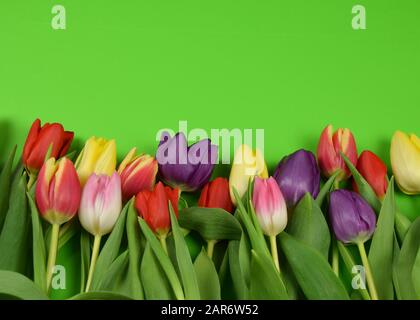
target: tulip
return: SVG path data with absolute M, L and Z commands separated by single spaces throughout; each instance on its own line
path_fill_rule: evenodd
M 81 188 L 77 174 L 73 164 L 69 159 L 63 158 L 57 161 L 53 158 L 49 158 L 42 167 L 38 177 L 35 193 L 36 202 L 41 216 L 50 223 L 60 225 L 68 221 L 76 215 L 79 207 L 81 196 Z
M 82 227 L 94 236 L 94 241 L 91 260 L 86 288 L 86 292 L 89 291 L 99 251 L 102 236 L 109 233 L 113 228 L 117 221 L 122 209 L 121 181 L 118 173 L 114 172 L 111 177 L 104 175 L 98 175 L 94 173 L 89 177 L 83 190 L 79 212 L 79 219 Z
M 337 239 L 346 244 L 350 243 L 357 244 L 364 267 L 371 297 L 376 300 L 378 299 L 376 289 L 364 245 L 365 242 L 371 238 L 376 226 L 376 216 L 373 210 L 365 200 L 361 196 L 354 192 L 345 190 L 335 190 L 330 195 L 330 202 L 329 211 L 332 228 Z
M 255 176 L 262 178 L 268 178 L 268 172 L 267 167 L 262 154 L 257 148 L 254 152 L 248 145 L 242 145 L 236 150 L 230 174 L 229 180 L 230 194 L 232 202 L 236 205 L 236 199 L 233 192 L 234 188 L 235 188 L 241 198 L 243 197 L 247 190 L 250 182 Z
M 306 193 L 310 193 L 316 199 L 320 189 L 320 172 L 315 157 L 312 152 L 301 149 L 284 158 L 278 165 L 273 176 L 277 182 L 285 198 L 288 208 L 294 208 L 300 200 Z
M 114 140 L 108 141 L 102 138 L 91 137 L 86 143 L 76 162 L 76 166 L 81 184 L 84 186 L 88 178 L 94 173 L 98 175 L 106 175 L 111 176 L 115 172 L 116 166 L 116 145 Z
M 277 183 L 273 177 L 266 179 L 262 179 L 256 176 L 255 181 L 252 199 L 252 203 L 255 209 L 255 213 L 258 221 L 264 234 L 270 237 L 272 257 L 277 269 L 280 271 L 277 248 L 276 236 L 284 230 L 287 224 L 287 209 L 285 200 L 281 191 Z
M 341 173 L 337 176 L 336 181 L 340 181 L 348 178 L 351 174 L 344 161 L 341 156 L 340 151 L 347 156 L 350 161 L 356 166 L 357 160 L 357 151 L 355 141 L 353 136 L 349 129 L 339 129 L 334 133 L 331 125 L 328 125 L 323 131 L 320 138 L 317 150 L 318 163 L 322 173 L 327 177 L 331 177 L 338 169 Z
M 139 216 L 143 218 L 152 230 L 152 231 L 156 233 L 162 245 L 163 249 L 167 252 L 166 240 L 171 224 L 169 209 L 169 203 L 171 204 L 176 216 L 178 216 L 178 210 L 179 190 L 168 187 L 163 185 L 162 182 L 158 182 L 153 191 L 145 190 L 140 192 L 136 197 L 135 206 Z
M 228 180 L 224 178 L 219 177 L 205 185 L 201 193 L 200 197 L 197 204 L 201 207 L 212 208 L 221 208 L 229 212 L 233 212 L 233 205 L 230 197 L 229 188 L 229 184 Z
M 416 194 L 420 194 L 420 139 L 414 134 L 408 135 L 400 131 L 397 131 L 392 138 L 390 154 L 391 154 L 391 163 L 393 172 L 397 183 L 400 189 L 405 193 L 411 195 Z
M 360 155 L 356 167 L 359 172 L 369 184 L 375 192 L 377 196 L 381 199 L 383 199 L 386 193 L 387 187 L 387 167 L 379 157 L 370 151 L 363 151 Z M 357 193 L 358 189 L 357 186 L 353 180 L 353 188 Z
M 121 164 L 118 170 L 121 178 L 123 201 L 127 201 L 140 192 L 144 190 L 152 190 L 154 185 L 158 168 L 156 160 L 151 156 L 146 154 L 144 155 L 135 156 L 137 149 L 133 148 Z
M 217 161 L 218 149 L 216 145 L 211 144 L 210 139 L 204 139 L 188 147 L 185 135 L 181 132 L 172 137 L 166 132 L 162 134 L 160 143 L 157 151 L 156 158 L 158 162 L 160 178 L 171 187 L 180 189 L 182 191 L 193 192 L 203 187 L 209 180 L 213 171 L 214 165 Z
M 64 157 L 58 161 L 53 158 L 48 159 L 40 170 L 36 186 L 35 195 L 35 200 L 41 216 L 50 223 L 52 224 L 52 229 L 50 243 L 50 249 L 48 257 L 46 286 L 48 291 L 50 287 L 57 254 L 59 231 L 60 225 L 68 221 L 75 216 L 78 210 L 81 198 L 81 188 L 76 171 L 71 161 Z
M 122 208 L 121 181 L 118 173 L 114 172 L 112 176 L 92 174 L 88 180 L 83 190 L 79 213 L 80 224 L 90 233 L 95 236 L 101 236 L 110 232 L 114 226 L 118 218 Z
M 53 124 L 46 123 L 41 128 L 41 121 L 37 118 L 33 123 L 29 132 L 23 149 L 22 160 L 24 165 L 31 174 L 36 175 L 41 168 L 45 160 L 47 153 L 51 145 L 51 150 L 50 157 L 59 158 L 65 155 L 70 146 L 74 136 L 74 132 L 65 131 L 62 125 L 58 123 L 51 123 Z

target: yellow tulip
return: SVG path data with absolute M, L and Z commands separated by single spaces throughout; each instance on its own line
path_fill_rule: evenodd
M 115 140 L 106 140 L 102 138 L 91 137 L 87 141 L 76 162 L 76 167 L 82 187 L 86 183 L 88 179 L 93 173 L 98 174 L 102 174 L 110 176 L 115 172 L 117 159 L 116 150 L 116 145 Z
M 232 202 L 236 205 L 236 201 L 235 197 L 233 193 L 233 186 L 236 190 L 241 198 L 246 192 L 248 188 L 250 181 L 256 176 L 263 178 L 268 178 L 268 172 L 267 167 L 262 154 L 260 150 L 256 149 L 255 151 L 251 149 L 248 145 L 242 145 L 235 151 L 234 161 L 231 170 L 229 180 L 229 184 L 230 194 Z
M 392 169 L 397 183 L 400 189 L 407 194 L 420 194 L 420 140 L 415 134 L 408 135 L 398 130 L 394 135 L 392 139 L 390 152 Z

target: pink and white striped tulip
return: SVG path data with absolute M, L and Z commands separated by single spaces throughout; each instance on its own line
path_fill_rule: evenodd
M 287 209 L 285 200 L 281 191 L 276 181 L 273 177 L 266 179 L 256 177 L 254 185 L 252 202 L 254 207 L 257 218 L 264 234 L 268 236 L 276 236 L 284 230 L 287 224 Z
M 36 185 L 35 196 L 36 203 L 41 216 L 50 223 L 60 225 L 68 221 L 77 214 L 81 197 L 81 188 L 78 176 L 73 163 L 68 159 L 64 157 L 57 162 L 55 158 L 51 158 L 45 162 L 40 171 Z
M 88 179 L 86 184 L 84 187 L 79 212 L 79 219 L 82 226 L 90 233 L 95 236 L 101 236 L 111 232 L 118 218 L 122 208 L 121 180 L 118 173 L 114 172 L 113 176 L 92 174 Z

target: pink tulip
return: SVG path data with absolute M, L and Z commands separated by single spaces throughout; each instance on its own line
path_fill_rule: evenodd
M 284 230 L 287 224 L 287 209 L 284 197 L 276 181 L 273 177 L 266 179 L 256 177 L 255 180 L 252 200 L 257 218 L 264 233 L 269 236 L 276 236 Z
M 115 172 L 112 176 L 92 174 L 84 187 L 79 212 L 79 220 L 84 229 L 93 235 L 97 236 L 101 236 L 110 232 L 113 228 L 118 218 L 122 208 L 121 182 L 119 174 Z

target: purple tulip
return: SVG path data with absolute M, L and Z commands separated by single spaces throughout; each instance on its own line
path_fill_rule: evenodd
M 371 237 L 375 229 L 376 223 L 376 215 L 369 205 L 361 196 L 354 192 L 345 190 L 335 190 L 330 195 L 330 203 L 329 210 L 332 227 L 337 239 L 345 243 L 363 243 Z
M 286 200 L 288 208 L 293 208 L 306 193 L 310 193 L 314 198 L 318 195 L 320 188 L 320 172 L 315 157 L 312 152 L 301 149 L 282 159 L 278 165 L 273 176 L 277 182 Z
M 166 131 L 161 135 L 161 140 L 156 154 L 156 158 L 158 162 L 158 170 L 160 178 L 171 187 L 178 188 L 182 191 L 193 192 L 203 187 L 209 180 L 218 156 L 218 149 L 216 145 L 211 144 L 210 139 L 204 139 L 189 146 L 188 145 L 185 135 L 181 132 L 172 137 Z

